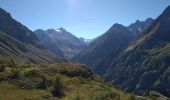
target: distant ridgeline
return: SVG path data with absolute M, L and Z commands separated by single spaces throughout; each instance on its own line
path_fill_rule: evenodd
M 87 46 L 86 42 L 81 40 L 82 39 L 78 38 L 71 33 L 66 31 L 64 28 L 60 28 L 56 30 L 52 29 L 49 29 L 45 31 L 46 30 L 39 29 L 35 31 L 34 31 L 37 36 L 43 45 L 57 55 L 62 58 L 64 58 L 68 60 L 69 60 L 74 56 L 77 54 Z
M 108 81 L 112 83 L 113 85 L 118 87 L 125 91 L 134 93 L 139 94 L 145 94 L 149 91 L 156 91 L 170 97 L 170 5 L 164 11 L 158 18 L 154 20 L 150 18 L 143 22 L 137 21 L 127 27 L 118 24 L 114 24 L 107 32 L 94 41 L 87 47 L 81 52 L 72 59 L 73 61 L 85 64 L 89 66 L 97 73 L 103 76 Z
M 60 58 L 56 56 L 55 55 L 55 54 L 51 52 L 47 49 L 41 45 L 40 41 L 38 39 L 35 34 L 26 27 L 12 18 L 9 13 L 8 13 L 2 9 L 0 9 L 0 58 L 14 58 L 19 62 L 23 62 L 42 63 L 53 63 L 57 61 L 60 61 Z

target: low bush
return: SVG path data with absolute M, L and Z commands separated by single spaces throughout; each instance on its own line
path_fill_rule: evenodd
M 47 87 L 49 87 L 53 85 L 53 80 L 54 82 L 53 78 L 49 78 L 48 76 L 47 83 Z
M 64 84 L 60 78 L 61 77 L 57 76 L 53 86 L 52 95 L 55 97 L 62 97 L 64 94 Z
M 19 70 L 12 70 L 10 74 L 7 76 L 11 79 L 19 79 L 21 76 L 21 74 Z
M 46 76 L 42 75 L 40 78 L 42 79 L 42 81 L 39 88 L 46 89 L 48 87 L 48 83 L 49 84 Z
M 71 77 L 75 77 L 80 76 L 86 78 L 93 78 L 93 73 L 89 71 L 79 70 L 69 70 L 63 69 L 58 72 L 60 73 L 67 76 Z
M 10 59 L 9 63 L 8 61 L 8 66 L 11 67 L 16 67 L 17 65 L 16 61 L 14 60 L 16 59 Z
M 4 64 L 0 64 L 0 72 L 4 72 L 5 70 L 5 65 Z
M 26 71 L 24 74 L 25 77 L 31 78 L 35 78 L 40 77 L 40 72 L 37 70 L 33 69 L 33 70 Z

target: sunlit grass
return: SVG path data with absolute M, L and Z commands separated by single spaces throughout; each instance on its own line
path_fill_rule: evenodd
M 19 77 L 21 77 L 23 83 L 24 82 L 29 82 L 29 78 L 41 79 L 42 76 L 46 77 L 47 82 L 53 82 L 45 88 L 34 88 L 29 90 L 27 89 L 22 89 L 16 86 L 15 80 L 21 80 L 17 77 L 13 82 L 12 78 L 11 80 L 4 80 L 0 81 L 0 100 L 133 100 L 134 96 L 133 94 L 129 93 L 125 93 L 118 89 L 107 83 L 100 77 L 91 75 L 91 71 L 87 68 L 86 68 L 82 65 L 73 64 L 67 63 L 58 63 L 56 64 L 43 65 L 27 64 L 19 64 L 15 67 L 8 67 L 7 65 L 4 72 L 0 72 L 0 75 L 5 75 L 1 77 L 7 77 L 15 70 L 19 71 L 20 73 Z M 52 93 L 54 81 L 55 81 L 56 77 L 60 77 L 62 83 L 61 83 L 64 87 L 64 95 L 60 97 L 53 97 Z M 79 73 L 83 73 L 88 75 L 83 76 Z

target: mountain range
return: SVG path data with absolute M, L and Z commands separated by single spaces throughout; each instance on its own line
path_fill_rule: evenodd
M 108 64 L 107 66 L 106 64 L 112 61 L 111 60 L 109 57 L 112 53 L 112 56 L 115 55 L 122 50 L 127 47 L 128 44 L 134 40 L 139 36 L 140 36 L 142 32 L 150 26 L 154 20 L 155 19 L 149 18 L 148 18 L 144 21 L 140 21 L 138 20 L 134 23 L 133 23 L 126 27 L 120 24 L 115 24 L 106 32 L 102 35 L 97 38 L 86 48 L 81 52 L 75 56 L 74 56 L 72 60 L 78 62 L 85 64 L 92 67 L 97 73 L 104 73 L 107 68 Z M 102 61 L 103 63 L 103 64 L 101 63 Z M 94 60 L 89 60 L 92 59 Z
M 55 100 L 73 100 L 78 98 L 85 99 L 90 99 L 94 100 L 96 99 L 103 98 L 108 100 L 112 99 L 129 100 L 129 98 L 145 98 L 143 97 L 139 97 L 135 95 L 126 94 L 123 92 L 116 89 L 112 86 L 104 81 L 101 77 L 94 75 L 91 69 L 87 68 L 87 66 L 73 63 L 65 61 L 65 60 L 60 58 L 57 54 L 51 52 L 55 52 L 46 48 L 43 43 L 41 39 L 40 41 L 37 36 L 30 30 L 25 26 L 13 19 L 10 14 L 0 8 L 0 69 L 0 100 L 24 100 L 28 99 L 33 100 L 42 100 L 46 99 Z M 72 44 L 79 44 L 79 40 L 74 40 L 78 38 L 76 38 L 71 36 L 67 37 L 69 34 L 67 32 L 65 37 L 65 32 L 58 35 L 67 42 L 66 39 L 70 40 L 73 39 L 73 41 L 78 42 Z M 55 31 L 63 31 L 65 30 L 61 28 Z M 49 34 L 55 30 L 49 29 Z M 59 51 L 62 57 L 63 51 Z M 57 35 L 52 33 L 52 37 Z M 159 98 L 165 98 L 160 96 Z M 58 47 L 54 49 L 59 49 Z
M 88 65 L 97 73 L 103 76 L 108 81 L 112 83 L 113 85 L 118 87 L 125 91 L 129 92 L 133 92 L 137 94 L 143 94 L 149 91 L 157 91 L 167 96 L 170 96 L 170 82 L 169 78 L 170 74 L 170 65 L 170 50 L 169 46 L 170 40 L 170 6 L 165 9 L 165 10 L 158 18 L 153 21 L 152 19 L 148 19 L 141 23 L 149 22 L 150 25 L 144 25 L 148 28 L 141 28 L 137 25 L 143 25 L 138 21 L 128 27 L 124 27 L 119 25 L 113 25 L 113 27 L 98 39 L 90 44 L 91 45 L 84 50 L 73 58 L 73 61 L 79 62 Z M 134 34 L 140 34 L 138 37 L 134 36 Z M 109 45 L 106 43 L 110 43 Z
M 91 43 L 97 38 L 91 39 L 86 39 L 82 37 L 78 38 L 87 45 L 87 46 L 91 44 L 89 43 Z
M 144 31 L 153 23 L 154 19 L 150 18 L 148 18 L 144 21 L 142 21 L 136 20 L 136 22 L 131 24 L 128 26 L 127 27 L 129 30 L 130 31 L 134 34 L 133 35 L 137 36 Z
M 61 58 L 70 59 L 77 54 L 84 48 L 86 47 L 86 45 L 85 41 L 83 41 L 79 38 L 78 38 L 71 33 L 67 31 L 63 28 L 62 27 L 56 30 L 52 29 L 49 29 L 45 31 L 41 29 L 39 29 L 35 31 L 34 32 L 44 46 L 46 47 L 57 55 L 61 57 Z
M 73 58 L 73 61 L 77 61 L 87 65 L 90 66 L 91 66 L 91 68 L 95 70 L 95 69 L 98 70 L 102 69 L 102 67 L 105 68 L 106 68 L 106 66 L 98 67 L 98 63 L 99 65 L 101 61 L 105 59 L 105 57 L 109 56 L 111 52 L 115 52 L 115 53 L 119 52 L 123 47 L 124 49 L 133 38 L 134 37 L 132 33 L 124 26 L 119 24 L 114 24 L 108 31 L 94 41 L 86 48 L 81 52 Z M 104 72 L 104 70 L 101 71 Z M 94 60 L 91 60 L 92 59 Z
M 23 76 L 11 81 L 15 83 L 20 82 L 28 87 L 27 80 L 30 84 L 35 83 L 34 78 L 36 77 L 27 77 L 27 76 L 36 74 L 39 82 L 41 80 L 49 82 L 50 86 L 49 91 L 48 89 L 44 92 L 48 94 L 54 84 L 54 76 L 60 75 L 60 77 L 64 78 L 68 85 L 67 89 L 64 90 L 69 92 L 67 93 L 73 93 L 74 94 L 79 92 L 78 87 L 80 86 L 82 91 L 88 91 L 87 87 L 93 92 L 98 90 L 103 91 L 107 91 L 107 93 L 113 93 L 110 91 L 117 91 L 113 94 L 108 94 L 110 99 L 112 97 L 119 99 L 121 95 L 131 98 L 135 98 L 139 96 L 125 94 L 114 88 L 108 85 L 109 83 L 114 86 L 126 92 L 134 93 L 134 94 L 146 96 L 150 96 L 150 91 L 155 91 L 160 93 L 170 98 L 170 27 L 170 5 L 163 11 L 163 13 L 155 19 L 149 18 L 144 21 L 140 21 L 138 20 L 128 26 L 124 26 L 120 24 L 116 23 L 112 26 L 103 34 L 95 39 L 91 39 L 79 38 L 75 36 L 70 32 L 63 28 L 42 30 L 44 29 L 38 29 L 33 32 L 25 26 L 19 22 L 12 18 L 10 14 L 4 10 L 0 8 L 0 81 L 9 81 L 11 73 L 16 71 L 17 69 L 23 73 L 19 73 Z M 15 59 L 18 64 L 16 68 L 10 67 L 8 63 L 1 62 L 2 59 Z M 34 72 L 25 75 L 24 73 L 33 69 L 40 73 L 38 75 Z M 95 74 L 102 76 L 108 83 L 106 83 L 101 79 L 97 76 Z M 71 92 L 75 87 L 77 92 Z M 6 66 L 6 69 L 2 70 L 2 66 Z M 96 88 L 95 85 L 100 84 L 100 86 Z M 27 63 L 31 65 L 21 65 Z M 43 78 L 49 76 L 45 80 Z M 0 82 L 0 88 L 6 85 L 1 86 Z M 91 90 L 90 87 L 95 88 Z M 125 100 L 130 100 L 126 98 Z M 149 100 L 145 98 L 144 100 Z M 88 67 L 87 69 L 86 64 Z
M 164 10 L 164 11 L 152 24 L 148 29 L 146 29 L 140 37 L 134 41 L 125 49 L 120 53 L 115 56 L 117 57 L 110 57 L 115 60 L 113 60 L 109 63 L 109 67 L 106 72 L 105 75 L 109 81 L 126 91 L 132 91 L 140 94 L 141 93 L 148 91 L 154 90 L 159 92 L 165 95 L 170 96 L 170 65 L 170 34 L 170 6 Z
M 25 61 L 23 62 L 41 63 L 53 63 L 57 61 L 60 61 L 60 58 L 56 56 L 53 56 L 56 54 L 54 54 L 43 46 L 40 42 L 39 40 L 33 32 L 23 25 L 12 18 L 11 15 L 2 9 L 0 9 L 0 58 L 6 58 L 4 57 L 10 58 L 14 58 L 18 61 L 20 62 Z

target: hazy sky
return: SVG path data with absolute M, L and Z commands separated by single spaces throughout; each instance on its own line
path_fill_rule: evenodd
M 140 20 L 144 20 L 149 17 L 155 18 L 162 13 L 163 10 L 169 5 L 170 5 L 170 0 L 0 0 L 0 7 L 11 13 L 11 14 L 14 18 L 22 23 L 32 30 L 35 30 L 39 28 L 45 29 L 52 28 L 56 29 L 60 27 L 63 27 L 70 32 L 79 37 L 92 38 L 102 34 L 115 23 L 119 23 L 124 25 L 128 25 L 133 22 L 134 22 L 138 19 Z

